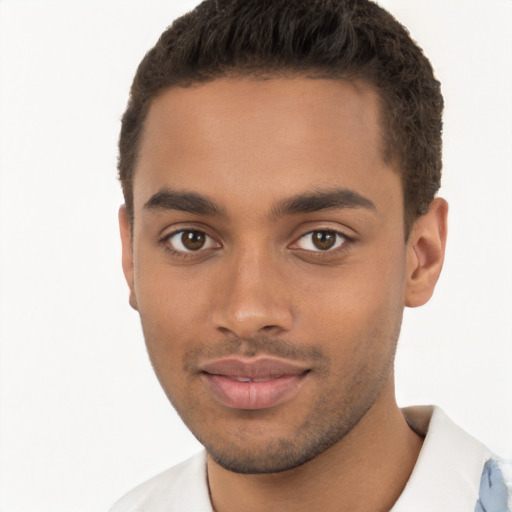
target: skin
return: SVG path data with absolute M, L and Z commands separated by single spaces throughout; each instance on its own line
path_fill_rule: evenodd
M 394 393 L 393 361 L 404 306 L 418 306 L 429 300 L 442 267 L 446 234 L 447 204 L 435 198 L 428 213 L 416 221 L 409 237 L 405 238 L 402 188 L 399 173 L 383 161 L 378 95 L 362 83 L 296 77 L 261 81 L 248 78 L 216 80 L 202 86 L 170 89 L 154 100 L 146 121 L 134 183 L 134 226 L 130 226 L 125 208 L 120 210 L 124 270 L 130 290 L 130 304 L 139 311 L 149 355 L 162 387 L 188 427 L 207 448 L 210 494 L 216 511 L 328 510 L 388 511 L 403 490 L 421 447 L 421 438 L 409 429 L 396 404 Z M 308 370 L 295 388 L 274 406 L 249 410 L 227 406 L 216 397 L 201 370 L 205 361 L 232 355 L 250 360 L 268 356 L 282 358 Z M 326 206 L 317 200 L 341 189 L 363 199 L 353 205 L 344 193 Z M 193 237 L 205 233 L 205 245 L 182 245 L 185 230 Z M 314 245 L 311 233 L 334 240 L 332 249 Z M 298 196 L 310 198 L 308 212 L 293 202 Z

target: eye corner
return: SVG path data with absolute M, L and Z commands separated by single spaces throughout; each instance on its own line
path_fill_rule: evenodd
M 174 256 L 182 258 L 192 258 L 205 255 L 209 251 L 214 251 L 222 248 L 222 244 L 217 239 L 206 232 L 205 230 L 193 227 L 181 227 L 173 230 L 163 235 L 159 240 L 159 244 L 162 246 Z
M 290 244 L 289 248 L 310 252 L 315 252 L 324 253 L 333 252 L 343 247 L 352 241 L 351 237 L 338 230 L 330 228 L 316 228 L 308 231 L 297 238 Z

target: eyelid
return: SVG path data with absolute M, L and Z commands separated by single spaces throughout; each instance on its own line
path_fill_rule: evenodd
M 165 247 L 169 251 L 175 255 L 185 257 L 203 254 L 207 251 L 215 250 L 222 247 L 222 244 L 204 228 L 192 225 L 188 225 L 186 226 L 177 226 L 173 229 L 163 234 L 158 240 L 159 244 Z M 196 250 L 191 250 L 184 248 L 177 248 L 171 243 L 171 239 L 177 235 L 182 234 L 188 232 L 196 232 L 205 235 L 207 247 L 202 247 Z
M 223 247 L 223 243 L 219 241 L 219 237 L 211 234 L 208 227 L 199 226 L 195 224 L 181 224 L 168 227 L 169 231 L 163 230 L 163 234 L 158 238 L 158 243 L 171 253 L 182 258 L 187 258 L 202 255 Z M 303 226 L 301 235 L 295 237 L 293 242 L 287 246 L 289 248 L 319 258 L 331 256 L 342 252 L 348 249 L 351 244 L 355 241 L 355 236 L 347 234 L 345 230 L 338 227 L 323 225 L 320 226 L 316 225 L 311 227 Z M 299 242 L 306 237 L 311 235 L 316 232 L 329 232 L 341 237 L 341 244 L 337 241 L 334 247 L 326 249 L 311 249 L 300 247 Z M 185 232 L 198 232 L 205 235 L 207 242 L 207 246 L 195 250 L 183 248 L 177 248 L 171 244 L 170 240 L 175 236 Z
M 347 234 L 338 228 L 327 226 L 320 226 L 309 230 L 297 237 L 295 239 L 293 243 L 289 245 L 289 248 L 308 255 L 318 258 L 333 256 L 347 250 L 356 239 L 352 236 Z M 299 242 L 306 237 L 311 235 L 316 232 L 329 232 L 341 237 L 341 241 L 336 241 L 335 246 L 324 250 L 316 248 L 304 248 L 299 246 Z
M 346 239 L 343 235 L 338 232 L 323 230 L 316 230 L 308 233 L 300 237 L 295 244 L 303 240 L 306 241 L 311 236 L 310 244 L 308 244 L 312 247 L 302 249 L 306 250 L 310 250 L 315 252 L 317 251 L 322 252 L 326 252 L 333 251 L 339 247 L 344 243 Z M 314 243 L 311 237 L 316 233 L 332 233 L 335 237 L 334 244 L 330 247 L 323 250 L 319 248 L 314 247 Z

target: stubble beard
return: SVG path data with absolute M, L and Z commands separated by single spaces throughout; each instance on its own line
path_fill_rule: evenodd
M 260 445 L 249 451 L 240 446 L 233 450 L 225 447 L 221 447 L 207 439 L 202 439 L 200 434 L 195 436 L 205 447 L 208 454 L 218 465 L 231 472 L 242 474 L 263 474 L 278 473 L 294 469 L 305 464 L 330 448 L 346 436 L 366 413 L 373 403 L 361 410 L 349 410 L 345 409 L 332 419 L 322 415 L 324 411 L 320 407 L 317 411 L 326 422 L 308 420 L 302 425 L 293 439 L 275 438 L 268 440 L 264 446 Z
M 185 409 L 183 400 L 176 400 L 176 396 L 167 389 L 167 395 L 180 416 L 192 433 L 205 448 L 210 457 L 219 465 L 229 471 L 242 474 L 266 474 L 284 472 L 298 467 L 310 461 L 344 439 L 360 421 L 377 400 L 386 382 L 393 370 L 394 348 L 376 368 L 374 364 L 375 358 L 369 358 L 352 371 L 350 375 L 341 382 L 335 379 L 334 385 L 322 387 L 322 394 L 294 433 L 283 436 L 271 437 L 259 434 L 253 438 L 245 430 L 216 433 L 204 427 L 204 420 L 195 407 Z M 320 364 L 319 378 L 328 383 L 331 374 L 330 361 L 318 348 L 300 349 L 295 346 L 266 338 L 245 342 L 239 340 L 227 342 L 220 347 L 208 348 L 217 356 L 236 354 L 247 356 L 256 355 L 261 352 L 266 354 L 299 359 L 314 357 Z M 197 356 L 197 349 L 184 356 L 184 370 L 188 370 Z M 251 416 L 256 417 L 260 411 L 240 411 L 250 421 Z M 392 342 L 396 346 L 400 325 Z M 244 343 L 251 349 L 244 350 L 240 348 Z M 205 354 L 205 348 L 199 352 Z

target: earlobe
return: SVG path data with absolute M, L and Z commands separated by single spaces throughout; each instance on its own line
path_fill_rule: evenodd
M 129 289 L 129 303 L 133 309 L 138 310 L 136 298 L 134 290 L 134 264 L 133 257 L 132 234 L 130 219 L 125 205 L 122 205 L 119 210 L 118 214 L 121 240 L 122 244 L 122 264 L 123 270 Z
M 443 198 L 435 198 L 427 213 L 418 218 L 413 226 L 407 245 L 407 281 L 405 301 L 405 305 L 409 307 L 417 307 L 426 303 L 432 295 L 443 265 L 446 241 L 448 204 Z

